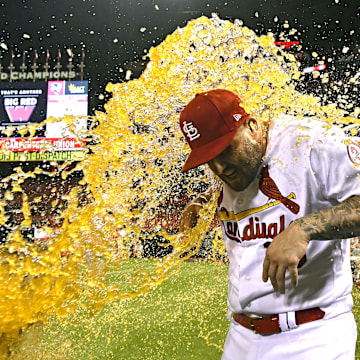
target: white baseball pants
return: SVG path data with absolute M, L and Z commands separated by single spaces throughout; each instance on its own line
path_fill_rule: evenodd
M 224 346 L 222 360 L 317 360 L 321 359 L 330 360 L 354 360 L 357 333 L 356 324 L 352 313 L 348 313 L 331 319 L 323 319 L 303 324 L 294 329 L 276 334 L 266 336 L 257 334 L 232 320 Z

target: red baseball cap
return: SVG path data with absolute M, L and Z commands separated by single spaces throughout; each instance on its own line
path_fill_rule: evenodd
M 241 100 L 236 94 L 230 91 L 222 89 L 217 89 L 197 94 L 182 111 L 180 115 L 180 127 L 184 135 L 187 142 L 191 148 L 191 152 L 186 161 L 182 169 L 183 172 L 203 164 L 211 160 L 227 148 L 237 132 L 237 128 L 243 124 L 245 120 L 249 115 L 245 112 L 244 108 L 240 106 Z

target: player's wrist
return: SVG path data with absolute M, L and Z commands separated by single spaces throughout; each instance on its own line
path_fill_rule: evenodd
M 299 236 L 300 234 L 299 238 L 303 240 L 308 244 L 311 239 L 312 241 L 315 237 L 316 231 L 316 229 L 311 226 L 309 226 L 307 220 L 306 222 L 304 218 L 299 218 L 295 220 L 289 225 L 294 227 L 294 230 Z

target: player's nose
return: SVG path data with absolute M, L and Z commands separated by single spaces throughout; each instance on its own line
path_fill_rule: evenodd
M 221 175 L 226 167 L 226 165 L 222 160 L 218 158 L 214 158 L 208 162 L 208 164 L 210 168 L 215 174 L 220 175 Z

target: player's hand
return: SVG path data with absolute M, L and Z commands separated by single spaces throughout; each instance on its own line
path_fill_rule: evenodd
M 182 232 L 186 231 L 187 229 L 192 228 L 196 226 L 199 215 L 199 212 L 201 208 L 201 205 L 196 198 L 187 204 L 181 216 L 179 226 L 179 231 Z
M 212 193 L 212 189 L 211 186 L 208 190 L 189 202 L 186 206 L 184 210 L 180 219 L 179 228 L 179 232 L 183 232 L 196 226 L 200 211 L 204 204 L 210 200 Z
M 296 222 L 292 222 L 285 230 L 275 237 L 273 241 L 268 248 L 266 254 L 263 264 L 263 281 L 265 282 L 270 278 L 271 283 L 275 291 L 278 291 L 283 294 L 285 293 L 285 274 L 288 269 L 290 275 L 291 283 L 294 287 L 298 285 L 298 264 L 305 254 L 310 238 L 308 234 L 304 231 L 301 228 Z

